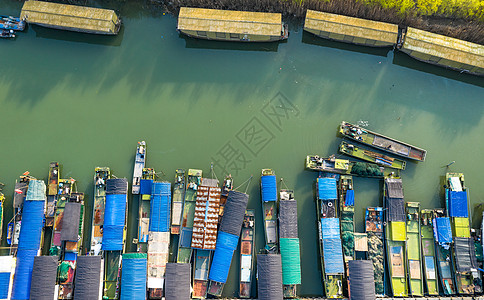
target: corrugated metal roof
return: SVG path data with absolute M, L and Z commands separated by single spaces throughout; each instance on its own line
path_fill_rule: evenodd
M 268 13 L 224 10 L 208 9 L 181 7 L 178 20 L 178 30 L 187 30 L 230 33 L 279 36 L 281 35 L 282 25 L 282 15 L 279 13 Z
M 396 43 L 398 34 L 398 25 L 387 23 L 351 17 L 329 13 L 310 10 L 308 8 L 306 16 L 304 27 L 311 29 L 329 32 L 375 40 L 383 41 L 391 43 Z
M 56 27 L 60 27 L 76 29 L 88 31 L 96 31 L 110 33 L 115 33 L 118 20 L 116 13 L 112 10 L 71 5 L 52 3 L 40 1 L 25 1 L 21 14 L 21 19 L 25 19 L 29 23 Z
M 477 44 L 449 37 L 409 27 L 408 27 L 402 49 L 410 51 L 414 51 L 427 54 L 432 56 L 439 57 L 449 60 L 481 68 L 484 68 L 484 46 Z

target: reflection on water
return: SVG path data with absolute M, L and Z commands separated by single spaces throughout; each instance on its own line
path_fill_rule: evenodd
M 184 39 L 186 43 L 186 48 L 204 49 L 227 50 L 253 51 L 262 51 L 277 52 L 279 44 L 287 41 L 269 42 L 262 42 L 256 43 L 240 42 L 222 41 L 199 39 L 193 38 L 181 33 L 180 34 L 180 38 Z

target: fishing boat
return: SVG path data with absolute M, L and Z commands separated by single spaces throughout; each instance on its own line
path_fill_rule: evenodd
M 22 31 L 25 29 L 26 22 L 17 17 L 9 16 L 0 16 L 0 29 Z
M 320 256 L 322 269 L 322 280 L 324 287 L 326 298 L 344 298 L 343 287 L 344 273 L 344 265 L 340 232 L 340 227 L 338 213 L 337 179 L 333 177 L 319 177 L 317 180 L 317 187 L 316 208 L 318 224 Z
M 144 141 L 140 141 L 139 143 L 138 141 L 135 157 L 135 161 L 133 175 L 132 190 L 132 194 L 139 194 L 140 188 L 140 181 L 142 178 L 142 174 L 144 166 L 145 168 L 146 154 L 146 142 Z
M 339 128 L 339 133 L 344 136 L 356 141 L 393 154 L 406 158 L 419 161 L 424 161 L 427 153 L 427 151 L 417 147 L 397 140 L 383 135 L 343 121 Z
M 65 205 L 69 200 L 72 192 L 77 192 L 76 180 L 72 178 L 68 179 L 59 179 L 58 190 L 58 195 L 54 215 L 54 221 L 52 234 L 51 241 L 51 245 L 49 251 L 49 255 L 55 255 L 59 257 L 62 244 L 61 239 L 61 235 L 64 213 Z
M 408 297 L 408 292 L 407 270 L 406 261 L 406 230 L 405 225 L 406 218 L 402 179 L 393 177 L 386 177 L 384 183 L 384 203 L 386 211 L 385 216 L 385 235 L 386 241 L 387 265 L 390 278 L 390 289 L 394 297 Z
M 338 183 L 339 193 L 340 217 L 343 254 L 346 271 L 346 278 L 348 278 L 348 262 L 355 259 L 355 239 L 354 232 L 355 234 L 354 213 L 354 198 L 353 181 L 352 176 L 341 175 L 339 179 L 339 185 Z M 346 287 L 349 292 L 349 281 L 347 281 Z
M 374 270 L 375 293 L 379 296 L 385 296 L 385 261 L 384 254 L 383 221 L 384 219 L 382 207 L 367 207 L 365 214 L 365 229 L 367 237 L 367 253 L 368 259 L 372 261 Z
M 409 287 L 409 293 L 413 296 L 424 296 L 424 277 L 422 273 L 421 237 L 420 220 L 420 203 L 416 202 L 407 202 L 405 205 L 407 218 L 406 225 L 406 233 L 407 239 L 406 244 Z
M 475 260 L 474 245 L 470 235 L 469 202 L 467 188 L 465 185 L 464 174 L 460 173 L 446 173 L 444 186 L 445 194 L 446 211 L 451 223 L 453 239 L 453 257 L 455 276 L 455 281 L 457 289 L 457 293 L 463 295 L 472 295 L 482 292 L 482 281 L 480 281 L 479 274 L 477 270 L 477 261 Z
M 172 206 L 171 221 L 171 234 L 179 235 L 180 230 L 180 226 L 182 218 L 183 207 L 183 203 L 184 199 L 186 186 L 185 181 L 185 170 L 181 169 L 177 169 L 175 172 L 175 180 L 173 190 Z
M 13 30 L 0 29 L 0 38 L 15 38 L 16 36 Z
M 233 179 L 231 175 L 230 174 L 226 176 L 223 183 L 221 195 L 219 213 L 219 224 L 220 222 L 224 212 L 224 208 L 228 195 L 228 194 L 233 188 Z
M 240 269 L 239 276 L 240 280 L 239 287 L 239 298 L 251 298 L 252 281 L 254 258 L 255 234 L 255 209 L 247 209 L 245 213 L 241 234 L 240 259 Z
M 441 287 L 444 295 L 456 295 L 456 290 L 454 280 L 454 271 L 452 265 L 452 232 L 449 217 L 446 217 L 445 209 L 433 209 L 432 212 L 433 216 L 432 216 L 434 235 L 436 250 L 436 254 L 437 268 Z
M 187 184 L 185 195 L 182 217 L 181 227 L 179 241 L 177 256 L 177 263 L 191 263 L 192 250 L 191 245 L 195 210 L 196 202 L 197 190 L 201 183 L 202 170 L 192 169 L 188 169 Z
M 317 155 L 308 155 L 306 159 L 306 169 L 323 172 L 327 172 L 345 175 L 350 175 L 373 178 L 382 178 L 386 175 L 389 175 L 398 170 L 390 169 L 386 169 L 376 164 L 369 163 L 363 162 L 356 162 L 343 159 L 336 158 L 334 155 L 328 158 L 324 158 Z
M 401 170 L 404 170 L 406 166 L 406 162 L 404 160 L 398 159 L 372 151 L 358 147 L 355 145 L 345 142 L 347 141 L 342 141 L 339 147 L 339 152 L 354 157 L 377 164 L 384 167 L 388 167 Z
M 93 206 L 92 225 L 91 238 L 90 255 L 100 255 L 102 247 L 103 232 L 104 218 L 106 199 L 106 181 L 111 178 L 111 172 L 109 167 L 96 167 L 94 177 L 94 197 Z
M 433 216 L 433 211 L 430 209 L 423 209 L 420 214 L 421 232 L 421 242 L 423 270 L 423 274 L 425 281 L 425 288 L 426 294 L 431 296 L 435 296 L 439 294 L 439 285 L 437 276 L 436 265 L 436 256 L 433 223 L 434 225 Z
M 48 180 L 47 195 L 46 220 L 45 227 L 52 227 L 54 223 L 55 211 L 56 204 L 57 202 L 60 172 L 59 166 L 58 162 L 51 162 L 49 165 L 49 171 Z
M 147 246 L 149 235 L 150 213 L 152 186 L 156 176 L 154 168 L 143 168 L 142 177 L 140 181 L 139 213 L 138 220 L 138 233 L 137 238 L 133 239 L 133 243 L 137 245 L 137 251 L 145 253 L 147 252 Z
M 265 250 L 269 253 L 278 253 L 278 243 L 277 220 L 277 200 L 276 177 L 274 171 L 270 169 L 263 169 L 261 179 L 261 185 L 263 221 L 264 226 L 265 238 Z

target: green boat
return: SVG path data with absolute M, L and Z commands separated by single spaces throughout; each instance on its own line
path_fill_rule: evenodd
M 384 254 L 383 221 L 384 219 L 382 207 L 367 207 L 365 214 L 365 229 L 367 236 L 367 258 L 372 261 L 374 270 L 375 293 L 382 298 L 385 294 L 385 259 Z M 360 248 L 364 249 L 364 246 Z
M 265 234 L 265 250 L 269 253 L 278 253 L 278 236 L 277 217 L 278 219 L 277 199 L 276 176 L 273 170 L 269 169 L 262 169 L 261 180 L 261 194 L 264 230 Z
M 346 275 L 348 279 L 348 261 L 356 259 L 355 254 L 355 238 L 354 231 L 355 227 L 354 220 L 354 199 L 353 181 L 352 176 L 341 175 L 339 181 L 339 194 L 340 214 L 341 231 L 343 251 L 343 255 L 345 264 Z M 347 281 L 346 287 L 348 292 L 349 288 L 349 281 Z
M 60 170 L 58 162 L 51 162 L 49 166 L 48 184 L 47 191 L 47 204 L 45 218 L 46 218 L 45 223 L 45 227 L 52 227 L 54 223 L 55 212 L 55 208 L 57 200 L 58 194 L 58 187 L 60 174 Z
M 171 234 L 176 235 L 180 234 L 180 225 L 182 220 L 183 204 L 185 193 L 186 188 L 185 175 L 185 170 L 181 169 L 177 169 L 175 173 L 175 179 L 173 191 L 171 221 Z
M 388 167 L 396 169 L 404 170 L 406 166 L 406 161 L 398 159 L 372 151 L 366 149 L 360 148 L 355 145 L 342 141 L 339 147 L 339 151 L 344 154 L 377 164 L 384 167 Z
M 151 199 L 151 186 L 156 176 L 154 168 L 143 168 L 140 183 L 140 187 L 138 225 L 138 239 L 133 239 L 133 243 L 137 245 L 137 252 L 147 253 L 148 242 L 149 232 L 149 223 Z
M 410 287 L 409 291 L 412 296 L 424 296 L 424 278 L 422 272 L 421 238 L 420 219 L 420 203 L 416 202 L 406 202 L 406 214 L 407 216 L 406 227 L 407 242 L 406 246 L 407 252 L 408 278 Z
M 408 297 L 407 269 L 406 262 L 406 228 L 405 224 L 406 219 L 402 180 L 399 178 L 389 176 L 385 178 L 383 196 L 384 194 L 384 205 L 386 210 L 385 217 L 386 224 L 385 229 L 387 264 L 391 292 L 394 297 Z
M 397 140 L 383 135 L 343 121 L 340 126 L 339 131 L 340 134 L 356 141 L 393 154 L 406 158 L 419 161 L 424 161 L 426 156 L 427 151 L 409 144 Z
M 425 287 L 426 295 L 437 296 L 439 292 L 437 274 L 435 243 L 433 227 L 433 211 L 430 209 L 422 209 L 420 215 L 420 219 L 421 241 L 421 245 L 423 260 L 422 259 L 423 267 L 423 273 L 425 281 Z
M 196 204 L 196 197 L 198 188 L 201 183 L 202 170 L 192 169 L 188 170 L 187 184 L 183 209 L 181 226 L 178 249 L 177 256 L 177 263 L 190 263 L 192 254 L 191 242 L 193 229 L 195 208 Z
M 398 174 L 398 170 L 392 169 L 386 169 L 383 167 L 371 163 L 350 161 L 345 159 L 337 159 L 334 155 L 328 158 L 324 158 L 317 155 L 308 155 L 306 158 L 306 169 L 323 172 L 327 172 L 345 175 L 350 175 L 373 178 L 383 178 L 392 174 Z
M 104 222 L 104 217 L 106 198 L 106 180 L 111 178 L 111 172 L 109 167 L 95 167 L 94 184 L 94 197 L 93 206 L 92 227 L 91 236 L 90 255 L 100 255 L 101 251 L 103 234 L 102 230 Z

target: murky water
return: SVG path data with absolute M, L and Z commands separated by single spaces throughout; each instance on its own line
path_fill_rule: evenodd
M 481 182 L 484 122 L 484 80 L 417 62 L 403 54 L 324 41 L 305 33 L 296 25 L 292 25 L 290 39 L 285 43 L 248 45 L 194 40 L 180 36 L 176 31 L 176 18 L 129 3 L 117 3 L 125 24 L 118 37 L 95 36 L 47 29 L 33 26 L 12 41 L 1 39 L 0 114 L 0 181 L 6 184 L 4 191 L 7 197 L 5 219 L 11 219 L 11 201 L 15 179 L 27 169 L 36 177 L 46 179 L 49 161 L 59 161 L 63 167 L 61 176 L 77 178 L 79 190 L 87 194 L 87 212 L 92 210 L 93 171 L 96 166 L 110 166 L 116 176 L 131 179 L 136 141 L 145 139 L 148 144 L 147 165 L 161 172 L 159 179 L 173 181 L 175 168 L 200 168 L 210 177 L 210 162 L 215 162 L 217 177 L 222 180 L 225 167 L 235 178 L 236 187 L 252 175 L 249 208 L 256 208 L 260 218 L 260 172 L 262 168 L 272 168 L 288 187 L 295 189 L 298 206 L 303 282 L 300 289 L 301 295 L 319 295 L 323 293 L 318 266 L 316 218 L 313 188 L 317 174 L 303 169 L 306 154 L 328 155 L 336 152 L 341 139 L 336 135 L 338 125 L 342 120 L 367 122 L 371 129 L 427 149 L 428 155 L 425 163 L 409 163 L 403 175 L 406 200 L 421 201 L 423 208 L 443 206 L 440 181 L 446 170 L 445 165 L 455 160 L 450 170 L 464 172 L 474 210 L 473 226 L 480 225 L 477 206 L 484 201 L 484 186 Z M 355 180 L 357 229 L 363 231 L 363 213 L 366 206 L 381 205 L 381 183 L 377 179 L 359 179 Z M 239 261 L 235 259 L 223 295 L 237 295 Z M 129 242 L 136 232 L 137 198 L 129 198 Z M 0 13 L 18 15 L 22 4 L 16 1 L 3 0 Z M 258 224 L 256 249 L 263 248 L 263 231 Z M 90 224 L 90 214 L 85 219 Z

